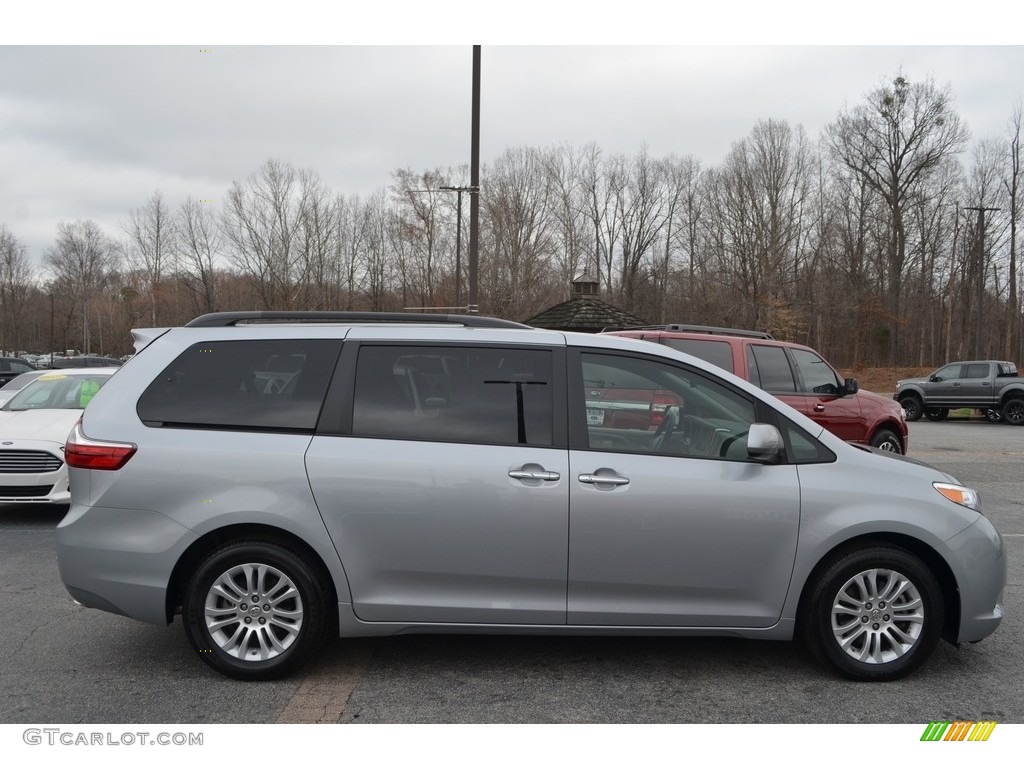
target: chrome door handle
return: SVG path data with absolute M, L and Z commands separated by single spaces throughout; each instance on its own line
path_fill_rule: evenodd
M 606 476 L 591 474 L 581 474 L 578 478 L 580 482 L 590 484 L 626 485 L 630 482 L 628 478 L 617 476 Z
M 825 406 L 821 404 L 816 404 L 814 407 L 815 412 L 824 412 L 825 410 Z
M 527 480 L 556 481 L 560 479 L 560 474 L 552 471 L 533 471 L 513 470 L 508 472 L 508 476 L 514 479 Z

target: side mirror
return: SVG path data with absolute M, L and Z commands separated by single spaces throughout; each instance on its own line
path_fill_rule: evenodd
M 931 382 L 937 382 L 941 381 L 941 378 L 934 374 L 933 374 L 929 376 L 928 381 Z
M 747 436 L 747 452 L 749 457 L 764 463 L 772 463 L 777 460 L 782 450 L 783 444 L 782 436 L 776 427 L 766 424 L 755 423 L 750 426 Z
M 844 393 L 848 395 L 856 394 L 859 390 L 859 385 L 858 381 L 854 378 L 846 378 L 844 382 Z

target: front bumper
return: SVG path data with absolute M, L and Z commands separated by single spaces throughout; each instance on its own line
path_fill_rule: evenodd
M 57 442 L 34 440 L 13 440 L 0 447 L 0 503 L 69 504 L 70 500 L 68 470 L 64 460 L 63 445 Z
M 959 586 L 961 611 L 957 642 L 976 642 L 990 635 L 997 629 L 1003 618 L 1002 598 L 1006 580 L 1007 565 L 1005 548 L 1001 536 L 987 518 L 980 516 L 975 523 L 945 543 L 947 560 L 953 569 Z

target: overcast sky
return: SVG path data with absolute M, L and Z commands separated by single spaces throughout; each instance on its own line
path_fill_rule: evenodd
M 0 221 L 25 243 L 37 264 L 54 239 L 58 222 L 92 218 L 111 236 L 121 236 L 120 224 L 158 188 L 173 207 L 188 197 L 221 200 L 233 180 L 242 181 L 270 158 L 317 171 L 333 192 L 365 195 L 389 184 L 393 170 L 468 165 L 470 148 L 471 45 L 386 44 L 472 39 L 473 34 L 452 34 L 444 24 L 417 30 L 409 14 L 386 35 L 381 17 L 327 40 L 318 33 L 329 21 L 302 15 L 303 1 L 287 19 L 305 18 L 306 35 L 281 20 L 282 42 L 342 42 L 338 45 L 233 45 L 274 42 L 274 18 L 264 17 L 259 34 L 241 34 L 224 18 L 203 26 L 203 39 L 192 41 L 179 25 L 147 26 L 147 35 L 90 26 L 78 31 L 71 16 L 52 30 L 40 20 L 0 35 Z M 841 108 L 859 103 L 864 94 L 901 70 L 911 81 L 929 77 L 952 88 L 956 107 L 976 138 L 1005 137 L 1014 107 L 1024 95 L 1024 46 L 982 44 L 985 36 L 943 28 L 905 37 L 918 45 L 839 45 L 833 24 L 828 35 L 806 32 L 802 40 L 829 45 L 697 45 L 702 39 L 719 44 L 732 38 L 718 34 L 699 35 L 677 14 L 645 18 L 652 42 L 680 41 L 678 45 L 605 46 L 609 38 L 645 42 L 634 21 L 622 21 L 623 36 L 616 35 L 618 20 L 573 33 L 520 34 L 519 39 L 542 46 L 517 45 L 500 18 L 491 18 L 482 39 L 481 160 L 486 164 L 508 147 L 595 143 L 607 152 L 633 154 L 646 145 L 652 156 L 693 155 L 709 166 L 721 163 L 733 143 L 747 136 L 757 121 L 772 118 L 802 126 L 813 140 Z M 120 43 L 137 41 L 178 45 L 53 45 L 66 42 Z M 644 11 L 649 3 L 616 4 Z M 868 36 L 887 44 L 899 36 Z M 765 37 L 746 29 L 746 41 Z M 480 4 L 444 3 L 472 10 Z M 532 1 L 516 8 L 538 8 Z

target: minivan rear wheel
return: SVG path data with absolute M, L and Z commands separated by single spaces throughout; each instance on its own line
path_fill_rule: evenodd
M 275 543 L 258 541 L 246 541 L 229 544 L 213 552 L 199 567 L 186 587 L 183 604 L 183 618 L 187 636 L 201 659 L 218 671 L 230 677 L 247 680 L 269 680 L 289 674 L 315 654 L 324 642 L 328 628 L 329 601 L 313 570 L 299 555 Z
M 839 554 L 827 563 L 811 586 L 801 613 L 801 632 L 804 640 L 818 658 L 849 679 L 865 681 L 894 680 L 908 675 L 926 661 L 939 641 L 944 619 L 944 607 L 937 579 L 920 558 L 900 548 L 878 544 L 865 546 Z

